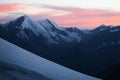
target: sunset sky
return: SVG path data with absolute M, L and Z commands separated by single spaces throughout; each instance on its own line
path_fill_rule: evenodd
M 0 0 L 0 21 L 1 23 L 4 22 L 15 19 L 15 18 L 23 15 L 27 15 L 34 19 L 34 20 L 49 19 L 54 21 L 58 24 L 62 26 L 69 27 L 76 27 L 84 29 L 89 28 L 94 28 L 98 26 L 103 24 L 108 25 L 120 25 L 120 0 Z

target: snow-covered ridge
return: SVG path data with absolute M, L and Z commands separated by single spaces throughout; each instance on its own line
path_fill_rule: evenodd
M 32 70 L 41 74 L 51 79 L 56 80 L 99 80 L 99 79 L 85 75 L 75 71 L 62 66 L 58 64 L 54 63 L 50 61 L 40 57 L 34 54 L 24 50 L 4 40 L 0 38 L 0 60 L 5 62 L 8 63 L 16 65 L 27 69 Z
M 54 21 L 47 19 L 43 20 L 38 21 L 38 22 L 41 26 L 45 26 L 44 27 L 51 35 L 52 36 L 56 38 L 56 40 L 60 40 L 59 39 L 60 36 L 64 41 L 69 42 L 74 41 L 75 40 L 79 42 L 81 40 L 81 36 L 78 34 L 80 34 L 80 30 L 76 28 L 64 28 L 57 25 Z M 60 32 L 66 33 L 66 35 L 61 34 Z M 70 31 L 66 29 L 71 29 L 71 31 Z M 59 37 L 58 38 L 58 36 L 59 36 Z
M 53 27 L 59 30 L 63 30 L 64 28 L 57 25 L 54 21 L 47 19 L 43 20 L 39 20 L 38 23 L 44 26 L 44 27 L 49 29 L 50 30 L 52 29 L 50 28 L 54 28 Z
M 120 31 L 120 26 L 119 25 L 117 26 L 110 25 L 106 26 L 107 25 L 102 25 L 98 27 L 92 30 L 92 31 L 99 32 L 107 31 L 112 32 L 116 32 Z
M 19 19 L 23 18 L 23 21 L 21 25 L 23 29 L 26 28 L 30 29 L 31 30 L 37 35 L 39 35 L 39 33 L 43 34 L 44 36 L 46 33 L 46 32 L 44 28 L 42 28 L 44 27 L 40 25 L 35 21 L 33 20 L 29 17 L 25 15 L 26 16 L 22 16 L 17 19 Z
M 76 29 L 73 28 L 71 32 L 67 30 L 66 29 L 66 28 L 61 27 L 57 25 L 54 21 L 48 19 L 37 21 L 35 21 L 29 17 L 25 15 L 23 16 L 22 16 L 11 22 L 13 23 L 11 25 L 10 23 L 6 26 L 8 27 L 10 26 L 17 29 L 17 28 L 21 30 L 24 30 L 24 31 L 19 31 L 19 33 L 17 33 L 18 37 L 20 37 L 20 36 L 25 39 L 31 39 L 27 36 L 27 32 L 25 32 L 25 30 L 26 29 L 30 31 L 36 35 L 36 36 L 40 36 L 40 35 L 44 36 L 45 39 L 49 41 L 48 42 L 47 44 L 57 44 L 61 42 L 61 41 L 68 42 L 72 42 L 77 41 L 78 43 L 81 39 L 81 35 L 78 34 L 81 34 L 79 29 L 76 28 Z

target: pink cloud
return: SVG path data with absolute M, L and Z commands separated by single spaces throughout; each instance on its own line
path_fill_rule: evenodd
M 4 19 L 4 20 L 7 19 L 11 18 L 12 16 L 14 18 L 21 15 L 24 15 L 24 11 L 27 9 L 30 9 L 31 6 L 29 5 L 27 5 L 19 3 L 9 3 L 7 4 L 0 4 L 0 10 L 1 16 L 0 14 L 0 19 Z M 9 20 L 5 20 L 7 21 Z M 1 21 L 2 21 L 3 20 L 1 20 Z
M 29 9 L 31 6 L 30 5 L 26 5 L 21 3 L 10 3 L 6 4 L 0 4 L 0 12 L 3 13 L 13 12 L 17 12 L 19 10 Z
M 49 17 L 58 23 L 58 24 L 68 27 L 74 26 L 72 27 L 87 28 L 93 28 L 98 26 L 102 24 L 111 25 L 120 25 L 120 12 L 114 11 L 100 10 L 92 9 L 88 9 L 72 8 L 65 8 L 50 6 L 45 6 L 51 9 L 60 10 L 67 11 L 71 13 L 67 15 Z
M 68 27 L 72 27 L 85 28 L 94 28 L 102 24 L 111 25 L 120 25 L 120 11 L 111 11 L 103 10 L 89 9 L 73 8 L 69 8 L 61 7 L 51 6 L 45 5 L 41 8 L 48 8 L 49 10 L 50 11 L 45 11 L 35 14 L 28 13 L 30 14 L 28 15 L 30 15 L 34 18 L 38 20 L 40 19 L 44 19 L 47 18 L 52 20 L 56 22 L 57 22 L 57 24 Z M 15 3 L 13 4 L 7 4 L 5 5 L 4 3 L 3 9 L 0 4 L 0 11 L 2 12 L 6 12 L 15 11 L 20 9 L 22 8 L 20 7 L 29 9 L 29 6 L 26 6 L 22 4 Z M 32 6 L 35 7 L 40 8 L 42 7 Z M 68 12 L 68 14 L 65 13 Z M 6 7 L 4 6 L 8 6 Z M 9 6 L 9 9 L 8 7 Z M 59 15 L 56 15 L 57 14 Z M 64 15 L 61 15 L 62 14 Z
M 19 3 L 11 3 L 9 4 L 0 4 L 0 12 L 7 12 L 16 11 L 21 4 Z
M 6 17 L 4 16 L 0 16 L 0 19 Z

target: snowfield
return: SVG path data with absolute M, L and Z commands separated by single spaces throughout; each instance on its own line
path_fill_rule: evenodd
M 58 64 L 57 64 L 45 59 L 38 56 L 23 49 L 21 49 L 21 48 L 14 45 L 0 38 L 0 61 L 1 61 L 11 64 L 19 66 L 23 68 L 31 70 L 41 74 L 53 80 L 101 80 L 90 76 L 88 76 L 83 74 L 70 69 L 62 66 Z
M 47 78 L 44 76 L 33 71 L 28 70 L 15 65 L 13 65 L 0 61 L 0 80 L 52 80 L 48 78 Z

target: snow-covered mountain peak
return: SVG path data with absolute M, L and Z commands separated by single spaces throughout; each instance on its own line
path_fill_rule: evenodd
M 26 15 L 22 15 L 24 16 L 20 16 L 19 18 L 30 19 L 30 17 Z
M 108 25 L 100 25 L 100 26 L 93 30 L 94 31 L 99 32 L 103 31 L 110 30 L 115 27 L 111 25 L 107 26 Z
M 14 22 L 21 22 L 21 23 L 25 21 L 31 21 L 31 18 L 25 15 L 23 16 L 18 17 L 15 21 L 14 19 Z
M 75 27 L 69 27 L 71 28 L 66 28 L 67 31 L 72 32 L 76 32 L 80 33 L 82 31 Z
M 101 25 L 97 28 L 102 29 L 111 29 L 115 27 L 112 25 L 107 25 L 109 26 L 105 25 Z
M 38 23 L 48 29 L 49 29 L 49 30 L 54 28 L 55 29 L 61 30 L 65 29 L 57 25 L 54 21 L 47 19 L 43 20 L 39 20 Z
M 78 29 L 74 27 L 70 28 L 64 28 L 57 25 L 54 21 L 47 19 L 43 20 L 38 21 L 38 23 L 44 27 L 49 33 L 53 38 L 54 36 L 55 41 L 59 41 L 60 39 L 66 42 L 70 42 L 75 41 L 79 42 L 81 40 L 81 36 L 82 32 Z
M 11 33 L 16 35 L 20 38 L 29 39 L 30 41 L 30 38 L 34 36 L 34 37 L 41 38 L 42 36 L 42 40 L 44 38 L 46 42 L 45 43 L 49 45 L 50 44 L 57 44 L 62 42 L 62 43 L 66 42 L 64 43 L 69 42 L 77 42 L 75 41 L 79 42 L 81 38 L 82 35 L 80 34 L 82 34 L 80 30 L 76 28 L 70 28 L 68 31 L 67 28 L 64 28 L 59 26 L 53 21 L 48 19 L 37 21 L 35 21 L 29 17 L 25 15 L 23 16 L 22 16 L 13 21 L 12 21 L 5 25 L 6 28 L 8 28 L 4 30 L 8 30 L 12 31 L 12 29 L 14 33 Z
M 20 17 L 29 18 L 30 18 L 30 17 L 26 15 L 24 15 Z
M 101 25 L 97 28 L 101 30 L 106 29 L 106 25 Z
M 25 15 L 23 16 L 22 16 L 18 18 L 13 22 L 16 24 L 20 24 L 16 26 L 21 28 L 22 29 L 26 29 L 24 28 L 31 30 L 32 31 L 37 35 L 39 35 L 39 33 L 45 34 L 46 32 L 43 26 L 39 25 L 36 21 L 33 20 L 29 17 Z

